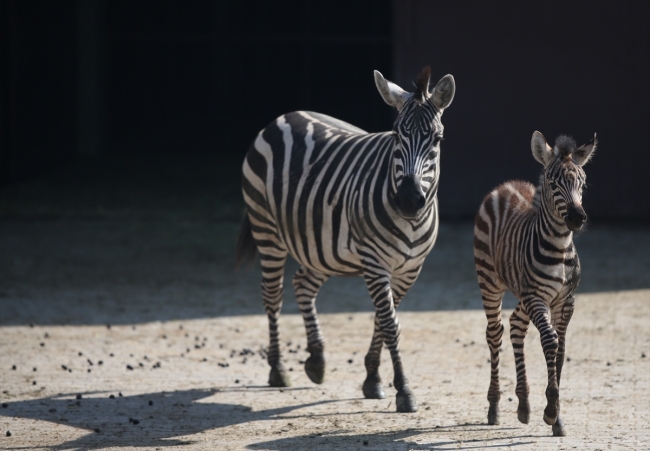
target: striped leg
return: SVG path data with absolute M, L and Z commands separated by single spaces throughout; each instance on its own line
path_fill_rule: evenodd
M 517 412 L 519 421 L 525 424 L 529 423 L 530 416 L 529 387 L 527 380 L 525 362 L 524 345 L 525 339 L 530 322 L 530 320 L 521 303 L 519 303 L 510 318 L 510 338 L 512 343 L 515 361 L 517 377 L 516 394 L 519 400 Z
M 380 359 L 381 352 L 383 345 L 383 335 L 381 331 L 380 319 L 377 311 L 374 318 L 374 330 L 369 350 L 365 357 L 365 364 L 367 375 L 362 387 L 365 398 L 370 399 L 385 399 L 385 394 L 379 373 Z
M 315 303 L 317 293 L 329 276 L 312 270 L 302 266 L 296 273 L 293 279 L 293 283 L 298 304 L 303 317 L 307 336 L 307 349 L 310 353 L 310 357 L 305 361 L 305 371 L 312 382 L 319 384 L 323 383 L 325 371 L 324 346 L 324 340 L 320 328 Z
M 390 352 L 394 370 L 394 385 L 397 390 L 396 401 L 396 411 L 401 412 L 414 412 L 418 410 L 414 395 L 408 386 L 408 381 L 404 373 L 399 348 L 400 327 L 396 315 L 391 286 L 391 274 L 379 268 L 375 262 L 364 262 L 364 278 L 373 301 L 383 338 Z
M 574 311 L 574 306 L 575 298 L 571 293 L 560 307 L 552 312 L 552 318 L 553 326 L 558 334 L 558 350 L 556 360 L 557 383 L 559 390 L 561 376 L 565 355 L 565 350 L 566 332 Z M 558 399 L 558 416 L 556 422 L 552 425 L 553 436 L 566 436 L 566 431 L 563 422 L 560 417 L 560 403 Z
M 270 340 L 268 356 L 268 362 L 271 367 L 269 378 L 269 385 L 273 387 L 287 387 L 291 385 L 289 377 L 281 361 L 281 356 L 279 336 L 278 322 L 281 310 L 283 298 L 283 284 L 284 270 L 287 254 L 285 250 L 275 248 L 265 247 L 260 249 L 261 255 L 262 277 L 262 295 L 265 309 L 269 324 L 269 330 Z
M 491 368 L 491 375 L 487 398 L 489 402 L 488 420 L 488 424 L 493 425 L 499 424 L 499 407 L 500 393 L 499 370 L 500 356 L 499 356 L 504 328 L 501 319 L 501 312 L 502 300 L 505 290 L 496 284 L 496 276 L 487 283 L 484 274 L 479 275 L 483 304 L 487 319 L 486 338 L 490 352 Z
M 547 364 L 548 376 L 548 383 L 546 391 L 547 405 L 544 411 L 543 419 L 549 425 L 553 425 L 557 420 L 559 409 L 559 389 L 557 377 L 556 364 L 557 354 L 559 345 L 558 334 L 553 327 L 550 321 L 547 305 L 540 298 L 531 298 L 524 302 L 524 306 L 532 322 L 539 331 L 542 346 Z

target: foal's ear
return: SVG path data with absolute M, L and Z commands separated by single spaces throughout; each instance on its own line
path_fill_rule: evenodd
M 433 103 L 439 110 L 443 110 L 449 106 L 452 102 L 455 94 L 455 82 L 454 78 L 450 73 L 440 79 L 436 85 L 433 91 Z
M 531 147 L 534 158 L 540 163 L 546 167 L 552 159 L 554 155 L 553 149 L 549 146 L 543 134 L 538 131 L 535 131 L 532 136 L 531 143 Z
M 407 100 L 412 97 L 412 94 L 405 91 L 397 85 L 385 79 L 381 73 L 375 70 L 374 73 L 374 77 L 377 88 L 386 103 L 394 107 L 399 111 Z
M 575 150 L 572 156 L 574 161 L 580 166 L 584 166 L 588 162 L 589 162 L 597 146 L 597 138 L 595 133 L 591 141 Z

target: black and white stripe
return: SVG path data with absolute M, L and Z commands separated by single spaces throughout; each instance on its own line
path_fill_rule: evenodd
M 517 373 L 516 393 L 519 399 L 518 417 L 521 422 L 528 423 L 530 414 L 529 393 L 524 360 L 524 341 L 530 321 L 539 331 L 548 371 L 547 402 L 543 420 L 552 427 L 555 436 L 564 436 L 565 432 L 559 413 L 559 382 L 564 359 L 566 331 L 574 309 L 574 294 L 580 278 L 580 265 L 573 241 L 573 232 L 581 229 L 587 218 L 582 205 L 582 192 L 585 182 L 585 174 L 582 167 L 590 158 L 596 146 L 596 139 L 577 149 L 572 138 L 560 136 L 552 150 L 541 133 L 535 132 L 532 139 L 533 156 L 544 166 L 538 188 L 527 182 L 512 181 L 499 186 L 485 198 L 476 217 L 474 248 L 475 264 L 485 310 L 488 322 L 486 336 L 491 355 L 491 380 L 488 392 L 489 409 L 488 420 L 489 424 L 498 424 L 499 418 L 498 404 L 500 397 L 499 372 L 499 349 L 502 343 L 501 302 L 507 288 L 520 300 L 510 319 L 510 335 L 514 351 Z
M 287 255 L 291 255 L 301 266 L 292 280 L 306 328 L 310 356 L 305 364 L 305 369 L 312 382 L 323 382 L 325 368 L 324 341 L 318 322 L 315 299 L 322 284 L 331 276 L 362 275 L 365 280 L 376 309 L 375 328 L 365 363 L 368 375 L 362 388 L 367 398 L 384 398 L 384 393 L 378 371 L 382 344 L 387 344 L 393 362 L 398 411 L 415 411 L 417 407 L 403 370 L 399 350 L 400 327 L 394 310 L 417 278 L 425 258 L 433 246 L 438 232 L 437 197 L 440 143 L 443 130 L 440 120 L 443 111 L 451 103 L 455 90 L 453 76 L 443 77 L 433 89 L 429 89 L 429 68 L 419 75 L 416 93 L 407 93 L 375 72 L 376 84 L 385 101 L 399 110 L 393 131 L 380 133 L 369 133 L 332 117 L 308 111 L 298 111 L 281 116 L 259 133 L 245 160 L 243 168 L 243 191 L 247 209 L 240 233 L 237 256 L 240 262 L 255 256 L 255 245 L 261 255 L 263 299 L 269 322 L 270 342 L 268 361 L 271 367 L 269 382 L 272 386 L 287 386 L 290 382 L 281 361 L 278 322 L 282 304 L 283 274 Z

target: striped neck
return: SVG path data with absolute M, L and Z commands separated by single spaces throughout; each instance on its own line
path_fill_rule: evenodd
M 534 200 L 539 201 L 536 210 L 536 217 L 534 223 L 535 233 L 540 234 L 546 241 L 551 243 L 559 250 L 566 250 L 571 246 L 573 235 L 572 231 L 568 228 L 565 221 L 556 211 L 554 207 L 553 195 L 549 186 L 544 182 L 543 176 L 537 189 L 536 197 L 540 196 Z

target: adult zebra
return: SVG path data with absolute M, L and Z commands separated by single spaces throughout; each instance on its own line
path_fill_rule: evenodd
M 256 247 L 261 255 L 263 301 L 269 322 L 270 338 L 268 361 L 270 368 L 269 385 L 283 387 L 291 384 L 281 361 L 278 324 L 282 300 L 284 266 L 288 253 L 302 265 L 292 280 L 305 325 L 310 356 L 305 363 L 306 373 L 314 383 L 323 383 L 325 369 L 324 342 L 316 314 L 315 299 L 322 284 L 331 276 L 363 275 L 376 309 L 374 332 L 365 361 L 367 376 L 362 389 L 366 398 L 385 398 L 378 370 L 383 342 L 388 346 L 393 363 L 398 412 L 412 412 L 418 409 L 403 369 L 399 349 L 400 328 L 395 311 L 401 300 L 417 278 L 425 258 L 433 246 L 438 232 L 437 196 L 440 146 L 443 130 L 441 115 L 454 99 L 455 85 L 452 75 L 445 76 L 430 90 L 430 69 L 426 66 L 418 76 L 415 93 L 408 93 L 375 71 L 375 83 L 384 101 L 399 111 L 392 132 L 368 133 L 347 123 L 319 113 L 300 111 L 281 116 L 259 133 L 243 164 L 243 192 L 247 208 L 241 227 L 237 250 L 238 265 L 255 257 Z
M 487 397 L 489 402 L 488 424 L 498 424 L 500 391 L 499 382 L 499 349 L 502 343 L 501 300 L 507 288 L 520 300 L 510 319 L 510 335 L 514 351 L 517 374 L 518 417 L 521 422 L 528 423 L 530 414 L 529 393 L 524 360 L 524 341 L 530 320 L 539 331 L 548 371 L 547 402 L 543 418 L 550 425 L 555 436 L 566 436 L 563 423 L 559 417 L 559 383 L 564 360 L 566 331 L 574 309 L 574 294 L 580 279 L 580 263 L 573 241 L 573 232 L 580 230 L 586 221 L 586 215 L 582 205 L 582 192 L 585 182 L 585 175 L 582 166 L 588 162 L 597 144 L 596 136 L 588 143 L 578 148 L 572 138 L 561 136 L 557 138 L 554 148 L 550 147 L 541 133 L 535 131 L 531 142 L 533 157 L 544 166 L 537 189 L 528 182 L 512 181 L 501 185 L 486 196 L 477 215 L 475 224 L 474 257 L 478 279 L 488 323 L 486 336 L 491 355 L 491 379 Z

